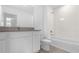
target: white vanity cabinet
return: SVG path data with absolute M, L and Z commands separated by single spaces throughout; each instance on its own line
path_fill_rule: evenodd
M 0 32 L 0 53 L 4 53 L 8 52 L 8 48 L 9 44 L 7 43 L 9 42 L 8 39 L 8 33 L 6 32 Z
M 33 34 L 33 52 L 38 52 L 40 49 L 40 31 L 34 31 Z
M 29 53 L 38 52 L 40 49 L 40 32 L 38 31 L 23 31 L 21 32 L 0 32 L 0 53 L 8 53 L 6 52 L 11 53 Z
M 6 41 L 7 40 L 0 40 L 0 53 L 6 52 L 5 48 L 6 50 L 6 43 L 5 45 Z
M 9 52 L 14 53 L 28 53 L 32 52 L 32 32 L 28 32 L 30 31 L 26 32 L 12 32 L 10 33 L 9 44 L 10 45 L 9 48 Z
M 19 53 L 17 52 L 22 53 L 20 52 L 24 53 L 28 53 L 37 52 L 40 50 L 40 32 L 38 31 L 29 31 L 25 32 L 12 32 L 10 33 L 9 44 L 10 45 L 9 48 L 9 52 L 10 52 Z

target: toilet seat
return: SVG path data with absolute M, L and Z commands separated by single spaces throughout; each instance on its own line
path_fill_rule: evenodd
M 49 44 L 51 43 L 51 40 L 47 39 L 43 39 L 42 41 L 41 39 L 41 42 L 45 42 Z

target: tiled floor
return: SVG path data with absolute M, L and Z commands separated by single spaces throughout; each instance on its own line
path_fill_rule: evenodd
M 42 49 L 40 49 L 39 53 L 68 53 L 68 52 L 62 49 L 58 48 L 54 46 L 50 46 L 50 50 L 48 51 L 46 51 Z

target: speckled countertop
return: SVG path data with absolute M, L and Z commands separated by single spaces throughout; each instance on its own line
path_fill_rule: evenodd
M 34 28 L 30 27 L 0 27 L 0 32 L 13 32 L 26 31 L 41 31 L 39 30 L 35 30 Z

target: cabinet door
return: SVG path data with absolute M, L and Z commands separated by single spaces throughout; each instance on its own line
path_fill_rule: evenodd
M 40 32 L 33 32 L 33 52 L 38 52 L 40 49 Z
M 8 52 L 8 46 L 9 48 L 8 41 L 8 33 L 1 32 L 0 35 L 0 53 L 4 53 Z
M 10 47 L 9 52 L 14 53 L 28 53 L 32 52 L 32 38 L 19 38 L 15 39 L 12 39 L 10 40 L 10 44 L 9 49 Z
M 0 40 L 0 53 L 6 52 L 6 41 L 4 40 Z
M 22 52 L 28 53 L 32 52 L 32 32 L 11 32 L 10 34 L 9 43 L 10 47 L 9 45 L 9 52 L 18 53 L 24 53 Z

